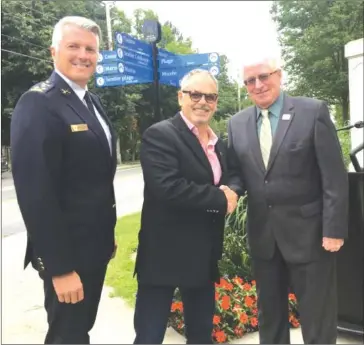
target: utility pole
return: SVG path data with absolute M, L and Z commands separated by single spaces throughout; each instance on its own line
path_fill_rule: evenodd
M 113 50 L 112 37 L 112 26 L 110 10 L 111 9 L 111 5 L 109 1 L 104 1 L 106 14 L 107 34 L 107 47 L 109 51 Z M 120 139 L 121 138 L 117 137 L 116 148 L 116 154 L 117 164 L 121 164 L 122 163 L 121 159 L 120 144 Z
M 240 73 L 238 68 L 237 75 L 237 86 L 238 102 L 238 110 L 240 113 L 241 107 L 241 97 L 240 93 L 241 89 L 240 81 L 241 77 L 240 79 Z
M 110 13 L 111 5 L 109 2 L 110 1 L 105 1 L 106 19 L 107 28 L 108 46 L 108 50 L 112 50 L 112 30 L 111 17 Z

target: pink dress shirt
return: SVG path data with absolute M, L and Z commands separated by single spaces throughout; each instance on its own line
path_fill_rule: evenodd
M 206 147 L 202 142 L 199 137 L 199 132 L 197 127 L 193 124 L 180 112 L 182 118 L 185 122 L 188 127 L 198 139 L 208 159 L 212 169 L 214 178 L 214 184 L 217 185 L 221 178 L 222 173 L 221 166 L 219 160 L 215 151 L 215 146 L 218 140 L 218 138 L 210 127 L 208 129 L 209 140 Z

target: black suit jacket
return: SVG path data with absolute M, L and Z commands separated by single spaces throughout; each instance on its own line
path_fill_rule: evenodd
M 267 169 L 265 169 L 262 158 L 257 130 L 257 116 L 256 107 L 251 107 L 233 116 L 228 125 L 229 145 L 230 187 L 241 193 L 248 192 L 248 236 L 252 256 L 267 259 L 272 257 L 276 242 L 287 261 L 299 263 L 315 260 L 323 253 L 322 237 L 346 238 L 348 229 L 348 183 L 347 172 L 343 163 L 339 141 L 326 104 L 322 101 L 301 97 L 291 97 L 285 94 L 283 108 L 273 142 Z
M 141 147 L 141 162 L 145 184 L 138 252 L 135 271 L 140 282 L 145 284 L 183 286 L 199 286 L 218 279 L 217 261 L 221 258 L 224 227 L 224 220 L 227 208 L 227 203 L 224 193 L 213 182 L 213 173 L 208 160 L 197 138 L 189 129 L 178 112 L 176 116 L 153 125 L 144 132 Z M 224 144 L 219 140 L 215 147 L 223 172 L 220 184 L 227 183 L 227 168 L 225 158 L 226 154 Z
M 77 270 L 89 270 L 107 263 L 114 249 L 114 228 L 116 220 L 116 211 L 113 184 L 113 180 L 116 168 L 115 137 L 110 123 L 96 95 L 91 95 L 94 104 L 107 123 L 112 134 L 112 152 L 111 152 L 104 132 L 98 120 L 89 111 L 70 87 L 57 73 L 53 72 L 49 80 L 38 84 L 22 95 L 13 112 L 11 126 L 12 169 L 18 202 L 28 234 L 28 241 L 25 259 L 25 268 L 30 261 L 34 267 L 45 275 L 54 276 Z

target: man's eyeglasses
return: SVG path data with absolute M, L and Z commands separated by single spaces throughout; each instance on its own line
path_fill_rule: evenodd
M 244 79 L 244 83 L 247 87 L 247 85 L 255 85 L 256 81 L 256 79 L 258 79 L 262 82 L 263 82 L 267 81 L 269 77 L 278 71 L 279 70 L 277 70 L 270 73 L 264 73 L 260 74 L 256 77 L 252 77 L 245 80 Z
M 217 101 L 218 97 L 218 95 L 214 93 L 207 94 L 205 93 L 196 92 L 192 91 L 188 91 L 184 90 L 183 93 L 189 94 L 190 98 L 193 102 L 198 102 L 204 97 L 206 102 L 209 103 L 214 103 Z

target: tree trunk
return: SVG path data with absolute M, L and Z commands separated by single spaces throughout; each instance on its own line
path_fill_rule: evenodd
M 342 119 L 344 124 L 346 124 L 349 120 L 349 106 L 348 95 L 346 92 L 346 95 L 344 94 L 341 101 L 342 109 Z

